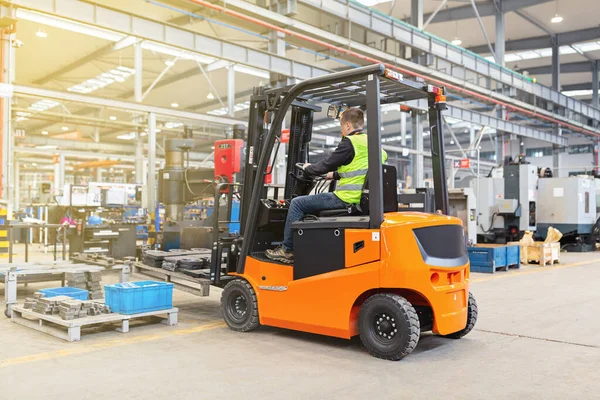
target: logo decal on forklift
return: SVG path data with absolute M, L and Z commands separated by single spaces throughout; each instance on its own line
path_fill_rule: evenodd
M 377 242 L 381 241 L 380 240 L 380 233 L 378 232 L 372 232 L 372 241 Z

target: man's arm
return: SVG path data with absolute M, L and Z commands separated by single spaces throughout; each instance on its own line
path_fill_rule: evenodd
M 305 172 L 313 176 L 325 175 L 326 173 L 335 171 L 340 167 L 351 163 L 355 155 L 353 147 L 349 139 L 342 139 L 336 150 L 326 157 L 326 158 L 315 164 L 310 165 L 305 168 Z M 339 179 L 339 175 L 334 172 L 334 179 Z

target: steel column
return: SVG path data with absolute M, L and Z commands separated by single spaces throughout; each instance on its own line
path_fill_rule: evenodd
M 148 210 L 150 213 L 154 213 L 156 208 L 156 138 L 156 114 L 152 112 L 148 114 L 148 173 L 147 181 L 148 199 Z
M 599 70 L 600 64 L 597 60 L 592 63 L 592 106 L 598 110 L 600 108 L 599 99 Z
M 423 0 L 411 0 L 411 16 L 410 18 L 411 24 L 419 29 L 423 29 Z
M 234 118 L 235 116 L 234 108 L 235 102 L 235 72 L 234 65 L 230 64 L 228 68 L 228 88 L 227 103 L 228 113 L 229 117 Z
M 143 154 L 143 141 L 139 130 L 136 135 L 135 158 L 135 178 L 134 182 L 138 184 L 143 184 L 143 161 L 144 163 Z
M 383 220 L 383 196 L 382 173 L 382 153 L 380 149 L 381 145 L 381 121 L 380 98 L 380 84 L 379 75 L 373 74 L 368 76 L 366 87 L 367 130 L 368 145 L 369 151 L 368 168 L 369 202 L 369 227 L 372 229 L 379 229 Z M 378 155 L 378 157 L 371 157 L 374 155 Z M 374 151 L 375 147 L 379 150 Z
M 2 197 L 8 201 L 10 205 L 14 197 L 14 191 L 11 187 L 12 177 L 11 178 L 14 161 L 14 134 L 12 131 L 12 98 L 4 98 L 2 102 L 2 164 Z M 4 79 L 3 83 L 13 84 L 12 61 L 14 54 L 14 49 L 11 44 L 15 34 L 3 34 L 2 37 L 4 40 L 0 45 L 2 48 L 2 65 L 0 67 L 4 70 L 2 74 Z
M 556 177 L 560 177 L 560 170 L 561 166 L 560 157 L 560 147 L 557 145 L 553 145 L 553 168 L 554 176 Z
M 413 168 L 412 183 L 414 188 L 418 188 L 423 187 L 424 177 L 424 168 L 423 145 L 423 131 L 419 112 L 414 110 L 411 113 L 412 135 L 412 147 L 418 153 L 413 156 Z
M 407 114 L 408 113 L 400 111 L 400 128 L 401 142 L 401 146 L 406 146 L 407 144 L 406 138 L 407 132 Z
M 14 156 L 14 164 L 13 168 L 14 174 L 14 190 L 15 196 L 13 201 L 14 211 L 19 210 L 20 206 L 20 166 L 19 161 L 16 156 L 15 158 Z
M 503 0 L 495 0 L 497 9 L 495 15 L 495 57 L 497 63 L 504 67 L 505 66 L 505 62 L 504 58 L 505 54 L 505 20 L 504 5 Z
M 554 35 L 552 39 L 552 88 L 558 91 L 560 88 L 560 66 L 559 47 L 560 47 L 559 40 L 559 35 Z
M 134 67 L 135 71 L 134 82 L 134 97 L 135 101 L 139 103 L 143 101 L 143 54 L 142 43 L 141 42 L 134 44 Z

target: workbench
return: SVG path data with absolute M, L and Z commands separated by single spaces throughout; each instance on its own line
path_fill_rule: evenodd
M 5 315 L 10 318 L 12 305 L 17 304 L 17 284 L 23 283 L 23 284 L 44 282 L 61 281 L 61 287 L 65 285 L 66 273 L 97 272 L 120 270 L 120 282 L 128 281 L 131 270 L 130 264 L 116 264 L 109 268 L 105 268 L 97 265 L 81 264 L 75 264 L 67 262 L 60 262 L 62 263 L 50 264 L 29 263 L 5 265 L 0 266 L 0 275 L 2 275 L 5 286 L 5 300 L 6 306 Z

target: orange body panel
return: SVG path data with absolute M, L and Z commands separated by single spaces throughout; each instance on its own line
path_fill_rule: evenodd
M 441 334 L 450 334 L 466 327 L 469 286 L 468 262 L 460 267 L 438 267 L 425 264 L 412 229 L 440 225 L 461 224 L 460 219 L 440 215 L 417 213 L 387 213 L 380 230 L 380 242 L 372 241 L 374 230 L 347 229 L 345 245 L 346 268 L 294 281 L 293 276 L 293 267 L 260 261 L 251 257 L 247 258 L 243 277 L 248 280 L 256 291 L 261 324 L 344 338 L 349 338 L 357 334 L 357 319 L 360 306 L 370 293 L 381 291 L 400 293 L 415 305 L 427 305 L 432 308 L 434 319 L 433 332 Z M 354 242 L 365 240 L 364 254 L 359 256 L 353 252 Z
M 380 230 L 356 229 L 346 229 L 344 234 L 345 236 L 345 264 L 346 268 L 352 267 L 380 260 L 381 249 L 380 244 Z

